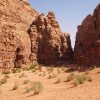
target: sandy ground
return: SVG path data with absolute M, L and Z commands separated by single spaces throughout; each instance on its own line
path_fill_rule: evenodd
M 23 71 L 20 73 L 12 74 L 14 73 L 9 74 L 10 78 L 8 79 L 7 83 L 4 84 L 0 86 L 1 93 L 0 94 L 0 100 L 100 100 L 100 68 L 96 68 L 93 70 L 89 71 L 89 76 L 91 76 L 92 80 L 92 82 L 86 82 L 82 84 L 75 87 L 73 86 L 72 82 L 63 82 L 67 79 L 66 78 L 70 73 L 62 71 L 62 70 L 60 67 L 61 72 L 57 74 L 56 68 L 52 68 L 54 69 L 54 73 L 55 73 L 58 75 L 54 78 L 48 79 L 48 74 L 46 71 L 46 75 L 44 77 L 40 75 L 44 72 L 37 71 L 33 73 L 34 72 L 28 71 Z M 40 81 L 43 85 L 43 91 L 39 94 L 34 96 L 32 92 L 26 93 L 25 92 L 25 87 L 28 87 L 30 83 L 26 84 L 23 84 L 23 81 L 27 79 L 31 81 Z M 16 90 L 12 90 L 13 87 L 15 82 L 18 82 L 19 84 L 19 88 Z M 56 82 L 57 78 L 57 77 L 61 79 L 61 82 L 57 84 L 53 84 Z M 20 76 L 22 72 L 23 74 L 24 72 L 25 76 L 21 78 L 19 78 L 19 74 Z M 1 78 L 5 75 L 0 75 L 0 79 Z M 79 73 L 75 71 L 74 73 Z M 45 68 L 42 70 L 46 70 Z M 82 71 L 81 73 L 83 73 Z

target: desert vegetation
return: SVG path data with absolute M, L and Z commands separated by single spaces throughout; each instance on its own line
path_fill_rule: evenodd
M 8 78 L 4 77 L 0 80 L 0 85 L 7 83 L 7 79 Z
M 13 95 L 13 91 L 16 91 L 17 94 L 19 90 L 20 95 L 27 95 L 31 97 L 29 98 L 36 96 L 34 95 L 38 95 L 40 96 L 45 94 L 48 89 L 49 92 L 52 88 L 53 91 L 56 91 L 56 87 L 57 87 L 57 91 L 61 92 L 59 90 L 62 86 L 62 91 L 63 89 L 67 91 L 68 91 L 67 87 L 71 88 L 73 91 L 76 88 L 78 88 L 87 84 L 90 85 L 94 84 L 96 81 L 100 82 L 97 78 L 97 80 L 94 79 L 92 72 L 93 73 L 92 71 L 95 71 L 96 73 L 96 68 L 92 69 L 93 70 L 89 69 L 83 72 L 79 72 L 78 70 L 73 70 L 72 72 L 72 69 L 62 66 L 58 67 L 58 68 L 50 66 L 47 67 L 45 66 L 40 67 L 40 65 L 33 65 L 27 68 L 14 69 L 10 72 L 5 72 L 0 74 L 0 92 L 1 95 L 0 96 L 5 92 L 3 87 L 7 86 L 8 84 L 12 83 L 13 85 L 12 84 L 8 90 L 6 90 L 10 96 L 9 91 L 10 90 L 11 90 L 10 94 L 11 92 Z M 98 73 L 97 75 L 99 75 Z M 34 70 L 36 71 L 33 71 Z
M 12 90 L 17 90 L 19 86 L 20 85 L 16 82 L 15 82 L 13 87 Z
M 65 0 L 64 2 L 60 0 L 53 0 L 55 1 L 48 0 L 44 0 L 44 2 L 37 0 L 0 0 L 0 100 L 100 100 L 100 41 L 100 0 L 85 0 L 75 0 L 71 1 Z M 95 6 L 97 3 L 98 5 L 92 14 L 88 14 L 88 16 L 81 22 L 81 18 L 90 11 L 91 7 Z M 38 8 L 39 6 L 39 11 L 43 11 L 44 13 L 36 11 L 28 2 L 34 5 Z M 70 32 L 63 32 L 58 21 L 57 20 L 59 18 L 61 25 L 65 31 L 67 28 Z M 76 38 L 73 38 L 76 36 L 73 33 L 75 29 L 77 29 Z M 46 12 L 51 9 L 52 11 L 54 8 L 54 12 L 50 11 L 48 13 Z M 81 25 L 76 26 L 79 22 Z M 68 33 L 72 32 L 72 36 Z M 47 13 L 47 15 L 44 14 Z M 56 18 L 57 13 L 57 19 Z

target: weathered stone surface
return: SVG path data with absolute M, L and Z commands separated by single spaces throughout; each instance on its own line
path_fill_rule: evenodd
M 78 61 L 78 64 L 90 66 L 92 65 L 96 65 L 99 66 L 100 64 L 100 3 L 94 11 L 93 15 L 88 15 L 82 23 L 82 25 L 78 26 L 78 31 L 76 36 L 75 49 L 75 57 L 74 57 L 76 61 L 77 63 Z
M 66 33 L 62 33 L 58 23 L 55 19 L 55 17 L 54 13 L 50 12 L 49 12 L 47 16 L 42 15 L 44 14 L 39 15 L 35 10 L 31 8 L 27 1 L 29 0 L 0 0 L 0 69 L 8 69 L 16 67 L 22 67 L 31 63 L 36 63 L 49 64 L 53 64 L 62 63 L 62 62 L 71 60 L 73 56 L 73 52 L 71 46 L 70 40 L 70 36 Z
M 73 52 L 71 47 L 70 38 L 69 34 L 61 32 L 59 25 L 55 18 L 55 16 L 53 12 L 49 12 L 47 16 L 47 17 L 42 14 L 38 16 L 36 20 L 34 20 L 31 26 L 31 28 L 29 32 L 31 40 L 31 49 L 32 53 L 30 58 L 34 61 L 35 60 L 39 63 L 44 64 L 48 64 L 46 65 L 53 64 L 63 63 L 71 60 L 73 56 Z M 32 56 L 33 54 L 34 56 L 34 57 Z
M 0 66 L 1 70 L 3 68 L 13 68 L 14 66 L 19 67 L 23 65 L 24 64 L 29 62 L 29 57 L 31 52 L 30 48 L 31 48 L 30 38 L 28 34 L 27 35 L 27 31 L 30 26 L 30 25 L 34 19 L 35 19 L 38 14 L 34 9 L 32 9 L 26 0 L 0 0 Z

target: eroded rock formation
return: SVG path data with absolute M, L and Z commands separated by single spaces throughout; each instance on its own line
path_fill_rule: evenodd
M 32 63 L 36 63 L 49 64 L 54 64 L 58 62 L 59 61 L 68 61 L 72 58 L 72 54 L 73 54 L 70 41 L 70 37 L 68 34 L 62 33 L 59 26 L 57 20 L 56 22 L 54 13 L 50 12 L 49 13 L 47 17 L 42 14 L 40 15 L 33 9 L 30 6 L 27 1 L 29 0 L 0 0 L 0 69 L 8 69 L 16 67 L 21 67 L 28 64 Z
M 93 15 L 88 15 L 82 23 L 82 25 L 78 26 L 78 31 L 76 36 L 75 49 L 75 57 L 74 57 L 77 63 L 81 65 L 85 65 L 90 66 L 96 65 L 99 66 L 100 64 L 100 3 L 96 8 L 93 13 Z
M 47 16 L 47 17 L 42 14 L 38 16 L 36 20 L 34 20 L 31 26 L 30 32 L 29 32 L 31 40 L 31 49 L 33 57 L 31 55 L 31 57 L 34 62 L 34 59 L 37 60 L 38 63 L 50 65 L 48 64 L 56 64 L 66 62 L 72 60 L 73 54 L 73 52 L 71 46 L 70 40 L 70 36 L 66 33 L 61 32 L 61 30 L 58 23 L 55 18 L 55 16 L 53 12 L 49 12 Z
M 28 28 L 29 30 L 30 25 L 34 19 L 35 19 L 38 14 L 34 9 L 32 9 L 26 0 L 0 0 L 0 69 L 4 68 L 4 69 L 8 68 L 6 69 L 12 68 L 16 66 L 16 67 L 20 67 L 24 64 L 28 63 L 29 61 L 29 57 L 31 52 L 30 48 L 31 48 L 30 38 L 28 34 L 27 33 Z

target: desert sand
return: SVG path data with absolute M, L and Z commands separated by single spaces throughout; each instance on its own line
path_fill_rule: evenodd
M 26 71 L 22 71 L 18 73 L 10 73 L 9 76 L 11 78 L 8 78 L 6 83 L 0 86 L 0 100 L 100 100 L 100 68 L 96 68 L 88 71 L 88 75 L 92 78 L 92 80 L 91 82 L 87 81 L 82 84 L 78 85 L 79 86 L 74 86 L 72 81 L 68 82 L 65 82 L 65 81 L 67 77 L 71 72 L 67 72 L 64 70 L 68 69 L 64 67 L 62 68 L 53 68 L 54 73 L 56 74 L 55 78 L 52 78 L 48 79 L 48 74 L 49 76 L 47 69 L 49 68 L 44 67 L 43 66 L 42 71 L 36 70 L 36 72 L 32 72 L 31 70 Z M 37 95 L 33 95 L 33 92 L 25 93 L 25 88 L 29 86 L 31 81 L 37 81 L 41 82 L 43 86 L 43 90 L 38 94 Z M 18 89 L 14 90 L 12 90 L 13 87 L 15 82 L 17 82 L 19 84 Z M 84 72 L 73 71 L 74 74 L 78 74 L 86 73 L 86 71 Z M 25 84 L 23 84 L 24 79 L 25 80 L 29 80 L 29 83 Z M 57 80 L 58 77 L 60 80 L 60 82 L 56 84 L 55 83 Z M 0 80 L 3 76 L 4 78 L 4 74 L 1 74 L 0 76 Z M 24 73 L 25 74 L 21 77 L 19 76 L 23 74 L 21 73 Z M 43 74 L 45 70 L 45 75 L 43 75 Z M 57 71 L 58 69 L 58 73 Z

